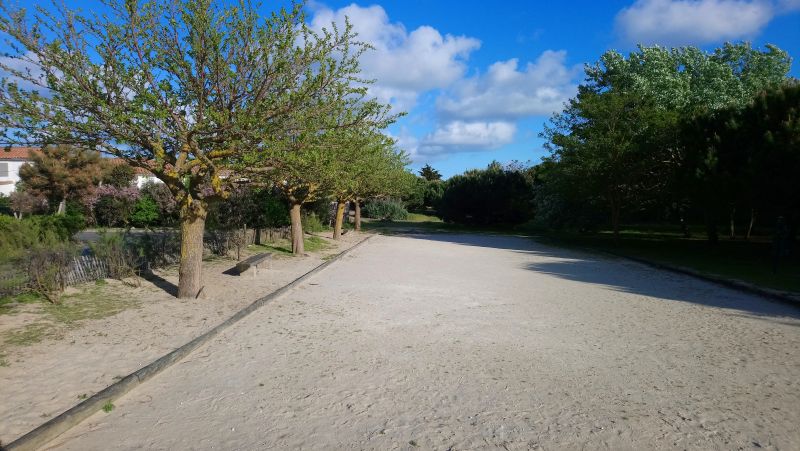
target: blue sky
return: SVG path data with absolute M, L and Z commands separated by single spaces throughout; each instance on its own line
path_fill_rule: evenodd
M 319 25 L 349 18 L 363 38 L 377 47 L 362 63 L 367 75 L 378 80 L 372 92 L 409 113 L 388 130 L 414 159 L 414 169 L 429 163 L 447 177 L 475 167 L 483 167 L 493 160 L 504 162 L 514 160 L 538 162 L 545 153 L 538 135 L 551 113 L 574 94 L 576 85 L 581 82 L 583 63 L 596 61 L 603 52 L 611 48 L 628 53 L 636 44 L 695 45 L 711 50 L 726 41 L 751 41 L 755 46 L 773 43 L 800 58 L 800 0 L 667 0 L 551 2 L 507 1 L 503 2 L 391 0 L 359 3 L 329 0 L 309 3 L 310 20 Z M 791 75 L 800 76 L 800 63 L 794 62 Z

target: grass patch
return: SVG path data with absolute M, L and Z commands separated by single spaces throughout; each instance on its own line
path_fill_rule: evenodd
M 45 304 L 43 308 L 46 314 L 56 322 L 71 325 L 76 322 L 84 320 L 99 319 L 114 315 L 139 304 L 134 301 L 121 299 L 118 295 L 109 292 L 105 285 L 85 285 L 80 293 L 62 296 L 61 304 Z
M 304 247 L 306 252 L 316 252 L 324 250 L 330 248 L 331 246 L 325 239 L 317 236 L 306 236 L 304 239 Z
M 255 252 L 274 252 L 279 254 L 292 255 L 291 242 L 288 240 L 280 240 L 271 243 L 256 245 L 252 245 L 248 246 L 248 249 Z M 306 252 L 318 252 L 330 248 L 331 246 L 324 238 L 316 236 L 307 236 L 304 237 L 304 246 Z
M 768 288 L 792 292 L 800 292 L 800 258 L 783 259 L 779 262 L 777 271 L 773 271 L 772 247 L 768 239 L 761 237 L 755 238 L 750 241 L 721 239 L 715 246 L 710 245 L 700 236 L 693 238 L 683 238 L 680 233 L 667 230 L 651 231 L 639 229 L 626 229 L 621 232 L 619 240 L 615 242 L 613 234 L 606 232 L 586 234 L 563 232 L 541 234 L 542 240 L 556 245 L 574 248 L 604 251 L 624 256 L 634 257 L 686 268 L 710 275 L 739 280 Z
M 280 254 L 292 254 L 291 247 L 291 243 L 286 240 L 281 240 L 266 244 L 250 245 L 249 244 L 248 249 L 256 253 L 267 252 L 274 252 Z
M 5 345 L 18 346 L 28 346 L 40 342 L 46 338 L 59 338 L 58 328 L 50 323 L 33 323 L 17 329 L 6 332 L 3 337 L 3 342 Z
M 13 297 L 19 302 L 32 303 L 37 302 L 41 303 L 41 309 L 37 311 L 43 316 L 42 320 L 25 326 L 5 332 L 2 337 L 3 344 L 10 346 L 27 346 L 40 342 L 45 339 L 62 339 L 65 328 L 73 327 L 79 322 L 84 320 L 99 319 L 114 315 L 124 310 L 138 305 L 137 301 L 124 300 L 118 295 L 110 291 L 114 288 L 109 285 L 86 284 L 80 287 L 78 292 L 73 294 L 66 294 L 61 297 L 61 304 L 51 304 L 34 295 L 29 294 Z
M 13 311 L 15 305 L 20 304 L 28 304 L 37 303 L 45 301 L 43 297 L 35 293 L 30 292 L 28 293 L 24 293 L 12 296 L 8 296 L 0 297 L 0 314 L 9 313 Z
M 102 410 L 107 413 L 109 413 L 115 409 L 115 407 L 113 403 L 109 401 L 103 405 Z
M 0 353 L 0 367 L 9 367 L 10 365 L 5 354 Z
M 435 216 L 425 214 L 417 213 L 409 213 L 405 221 L 402 222 L 423 222 L 440 223 L 444 223 L 441 219 Z

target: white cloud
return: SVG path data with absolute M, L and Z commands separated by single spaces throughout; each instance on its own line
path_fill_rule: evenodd
M 500 121 L 486 122 L 482 121 L 468 122 L 456 120 L 446 123 L 424 137 L 417 143 L 417 147 L 412 151 L 412 157 L 418 156 L 423 157 L 435 156 L 448 153 L 476 151 L 480 151 L 496 149 L 512 142 L 516 131 L 516 125 L 512 122 Z
M 364 77 L 377 79 L 377 83 L 370 87 L 371 93 L 383 101 L 391 101 L 397 108 L 407 110 L 413 107 L 419 94 L 425 91 L 446 87 L 462 77 L 466 70 L 466 62 L 471 52 L 480 47 L 480 40 L 463 36 L 443 35 L 433 27 L 423 26 L 409 32 L 402 24 L 390 21 L 384 9 L 377 5 L 362 7 L 354 4 L 335 10 L 312 3 L 313 15 L 311 27 L 318 30 L 333 23 L 343 25 L 347 16 L 358 35 L 358 39 L 370 43 L 376 49 L 366 53 L 361 60 Z
M 45 94 L 50 91 L 43 85 L 47 84 L 45 73 L 39 65 L 39 60 L 37 55 L 29 51 L 16 57 L 8 56 L 0 56 L 0 77 L 5 77 L 10 82 L 15 82 L 20 89 L 41 91 L 40 93 Z M 12 75 L 14 73 L 24 74 L 24 78 Z M 30 80 L 36 80 L 36 83 Z
M 485 75 L 480 75 L 457 82 L 451 90 L 437 99 L 437 110 L 446 117 L 464 119 L 509 119 L 540 115 L 548 115 L 562 109 L 564 102 L 574 95 L 577 89 L 576 78 L 581 72 L 581 66 L 569 67 L 565 64 L 566 51 L 548 51 L 542 53 L 535 62 L 528 62 L 524 68 L 520 68 L 518 59 L 497 62 L 491 65 Z
M 767 0 L 637 0 L 634 4 L 620 11 L 616 18 L 617 31 L 629 42 L 651 44 L 655 43 L 668 45 L 685 44 L 700 44 L 739 39 L 754 36 L 777 14 L 800 8 L 800 2 L 796 0 L 779 0 L 775 2 Z

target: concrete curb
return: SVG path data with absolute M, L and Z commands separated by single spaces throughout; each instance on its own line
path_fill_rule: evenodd
M 98 411 L 106 404 L 124 395 L 134 388 L 166 369 L 218 335 L 223 331 L 262 306 L 276 299 L 320 272 L 377 235 L 370 235 L 358 243 L 299 277 L 288 284 L 255 301 L 215 327 L 176 349 L 114 383 L 78 404 L 8 444 L 0 447 L 1 451 L 26 451 L 40 448 Z

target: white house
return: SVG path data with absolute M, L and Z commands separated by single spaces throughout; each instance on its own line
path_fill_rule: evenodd
M 0 193 L 7 196 L 15 191 L 15 185 L 20 180 L 19 173 L 20 167 L 31 160 L 30 153 L 40 149 L 32 147 L 7 147 L 5 148 L 0 148 Z M 144 168 L 134 167 L 136 178 L 135 182 L 137 187 L 141 188 L 146 182 L 151 181 L 158 183 L 162 182 Z M 114 163 L 124 164 L 124 160 L 115 158 L 110 160 Z
M 5 148 L 0 148 L 0 193 L 7 196 L 15 190 L 16 183 L 20 180 L 19 175 L 19 171 L 21 166 L 30 160 L 30 152 L 39 149 L 27 147 L 9 147 Z

